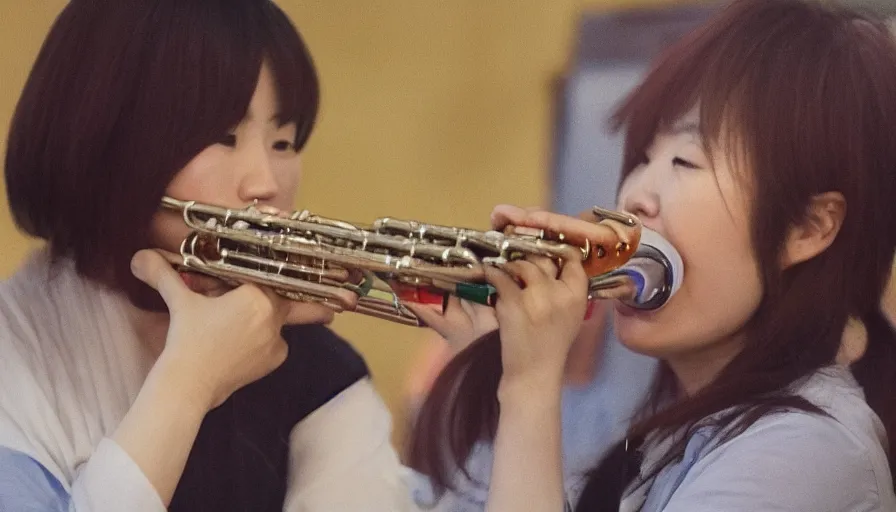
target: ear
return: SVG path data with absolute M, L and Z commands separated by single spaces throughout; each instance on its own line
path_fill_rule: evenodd
M 846 200 L 840 192 L 827 192 L 815 196 L 811 199 L 803 220 L 791 228 L 782 255 L 782 267 L 786 268 L 813 258 L 828 248 L 833 242 L 842 226 L 846 211 Z

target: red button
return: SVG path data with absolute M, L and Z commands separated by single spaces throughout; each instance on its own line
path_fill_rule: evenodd
M 392 286 L 401 301 L 425 304 L 442 304 L 445 292 L 435 292 L 430 289 L 397 283 L 392 283 Z

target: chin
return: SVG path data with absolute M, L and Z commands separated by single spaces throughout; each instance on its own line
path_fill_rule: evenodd
M 675 343 L 669 339 L 670 328 L 657 320 L 655 312 L 639 311 L 622 306 L 616 306 L 614 310 L 613 318 L 615 334 L 620 343 L 635 352 L 652 357 L 662 358 L 668 355 Z

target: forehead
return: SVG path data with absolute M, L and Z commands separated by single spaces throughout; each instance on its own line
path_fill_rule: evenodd
M 675 121 L 667 128 L 660 131 L 659 136 L 666 135 L 664 136 L 685 137 L 691 139 L 698 143 L 702 138 L 702 133 L 700 127 L 700 115 L 699 110 L 695 107 Z
M 250 102 L 247 113 L 246 118 L 253 121 L 259 115 L 261 120 L 267 121 L 273 115 L 279 114 L 280 103 L 279 92 L 276 86 L 276 78 L 268 64 L 264 63 L 258 76 L 257 84 Z
M 676 150 L 686 146 L 694 146 L 701 151 L 705 151 L 706 147 L 703 141 L 700 130 L 699 125 L 695 124 L 684 124 L 680 125 L 675 125 L 665 129 L 660 130 L 648 143 L 643 151 L 649 153 L 666 150 Z

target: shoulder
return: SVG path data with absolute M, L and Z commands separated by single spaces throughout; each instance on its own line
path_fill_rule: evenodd
M 826 415 L 797 411 L 785 411 L 763 417 L 737 436 L 718 445 L 713 445 L 711 432 L 706 429 L 696 432 L 689 441 L 684 459 L 674 472 L 675 488 L 669 500 L 669 511 L 692 510 L 745 509 L 779 511 L 802 510 L 882 510 L 896 506 L 884 443 L 873 428 L 876 418 L 861 397 L 850 393 L 849 381 L 825 376 L 811 379 L 800 394 L 826 411 Z
M 283 510 L 340 510 L 403 511 L 418 510 L 412 503 L 412 494 L 408 489 L 413 475 L 402 464 L 392 443 L 391 414 L 368 378 L 353 384 L 333 399 L 311 414 L 290 432 L 290 466 L 287 494 Z
M 820 462 L 832 462 L 834 467 L 813 468 L 812 472 L 822 474 L 830 470 L 842 476 L 846 467 L 859 469 L 858 475 L 866 476 L 873 471 L 873 461 L 881 457 L 885 458 L 883 445 L 878 442 L 869 442 L 866 436 L 860 435 L 834 417 L 803 411 L 789 411 L 772 414 L 759 420 L 739 435 L 708 452 L 707 458 L 719 459 L 727 453 L 755 452 L 773 457 L 788 466 L 815 466 Z

